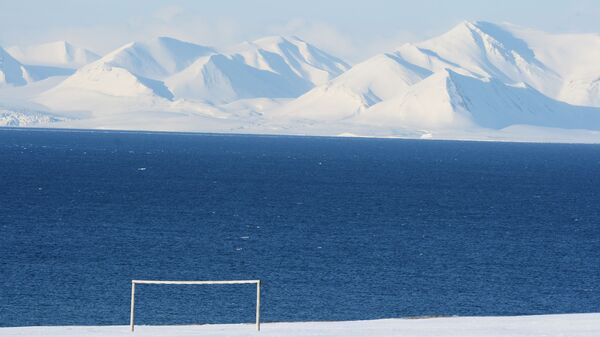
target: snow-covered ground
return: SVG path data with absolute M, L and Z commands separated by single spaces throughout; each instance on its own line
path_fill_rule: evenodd
M 137 326 L 133 335 L 127 326 L 85 327 L 34 327 L 0 328 L 0 336 L 7 337 L 111 337 L 128 336 L 165 337 L 220 336 L 235 337 L 239 336 L 286 337 L 361 337 L 368 336 L 395 337 L 554 337 L 600 337 L 600 314 L 574 314 L 572 315 L 522 316 L 518 317 L 477 317 L 410 319 L 394 319 L 363 321 L 333 322 L 266 323 L 261 326 L 261 331 L 257 332 L 254 325 L 248 324 L 225 325 L 171 326 Z

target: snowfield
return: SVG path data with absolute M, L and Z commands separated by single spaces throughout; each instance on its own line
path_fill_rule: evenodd
M 515 317 L 475 317 L 412 319 L 393 319 L 366 321 L 330 322 L 268 323 L 261 325 L 261 331 L 257 332 L 253 324 L 178 326 L 136 326 L 136 331 L 131 333 L 128 326 L 85 327 L 34 327 L 0 328 L 0 336 L 7 337 L 127 337 L 133 336 L 158 337 L 226 336 L 231 337 L 253 336 L 272 337 L 362 337 L 367 336 L 396 337 L 549 337 L 600 337 L 600 314 L 575 314 L 569 315 L 525 316 Z

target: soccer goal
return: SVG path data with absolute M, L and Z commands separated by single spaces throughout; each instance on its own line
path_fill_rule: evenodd
M 261 280 L 248 280 L 226 281 L 167 281 L 145 280 L 132 280 L 131 295 L 130 327 L 132 332 L 134 331 L 135 319 L 135 290 L 136 284 L 170 285 L 227 285 L 250 284 L 256 284 L 256 327 L 257 331 L 260 331 L 260 294 Z

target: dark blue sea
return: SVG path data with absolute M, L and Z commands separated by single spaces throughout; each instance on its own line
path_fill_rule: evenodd
M 263 279 L 263 321 L 348 320 L 439 315 L 505 315 L 600 312 L 600 146 L 258 136 L 22 130 L 0 130 L 0 326 L 128 324 L 131 279 L 221 280 Z M 256 290 L 253 286 L 166 286 L 140 285 L 137 289 L 137 324 L 168 324 L 253 322 Z

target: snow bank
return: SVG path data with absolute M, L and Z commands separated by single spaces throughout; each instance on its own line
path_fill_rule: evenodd
M 111 337 L 128 336 L 160 337 L 225 336 L 229 337 L 244 336 L 279 337 L 318 337 L 361 337 L 365 336 L 406 337 L 538 337 L 595 337 L 600 336 L 600 314 L 577 314 L 571 315 L 527 316 L 515 317 L 477 317 L 414 319 L 396 319 L 365 321 L 337 322 L 275 323 L 262 324 L 262 332 L 257 332 L 252 324 L 226 325 L 173 326 L 139 326 L 133 335 L 127 326 L 87 327 L 42 327 L 0 328 L 0 335 L 7 337 L 35 337 L 39 336 L 52 337 Z

